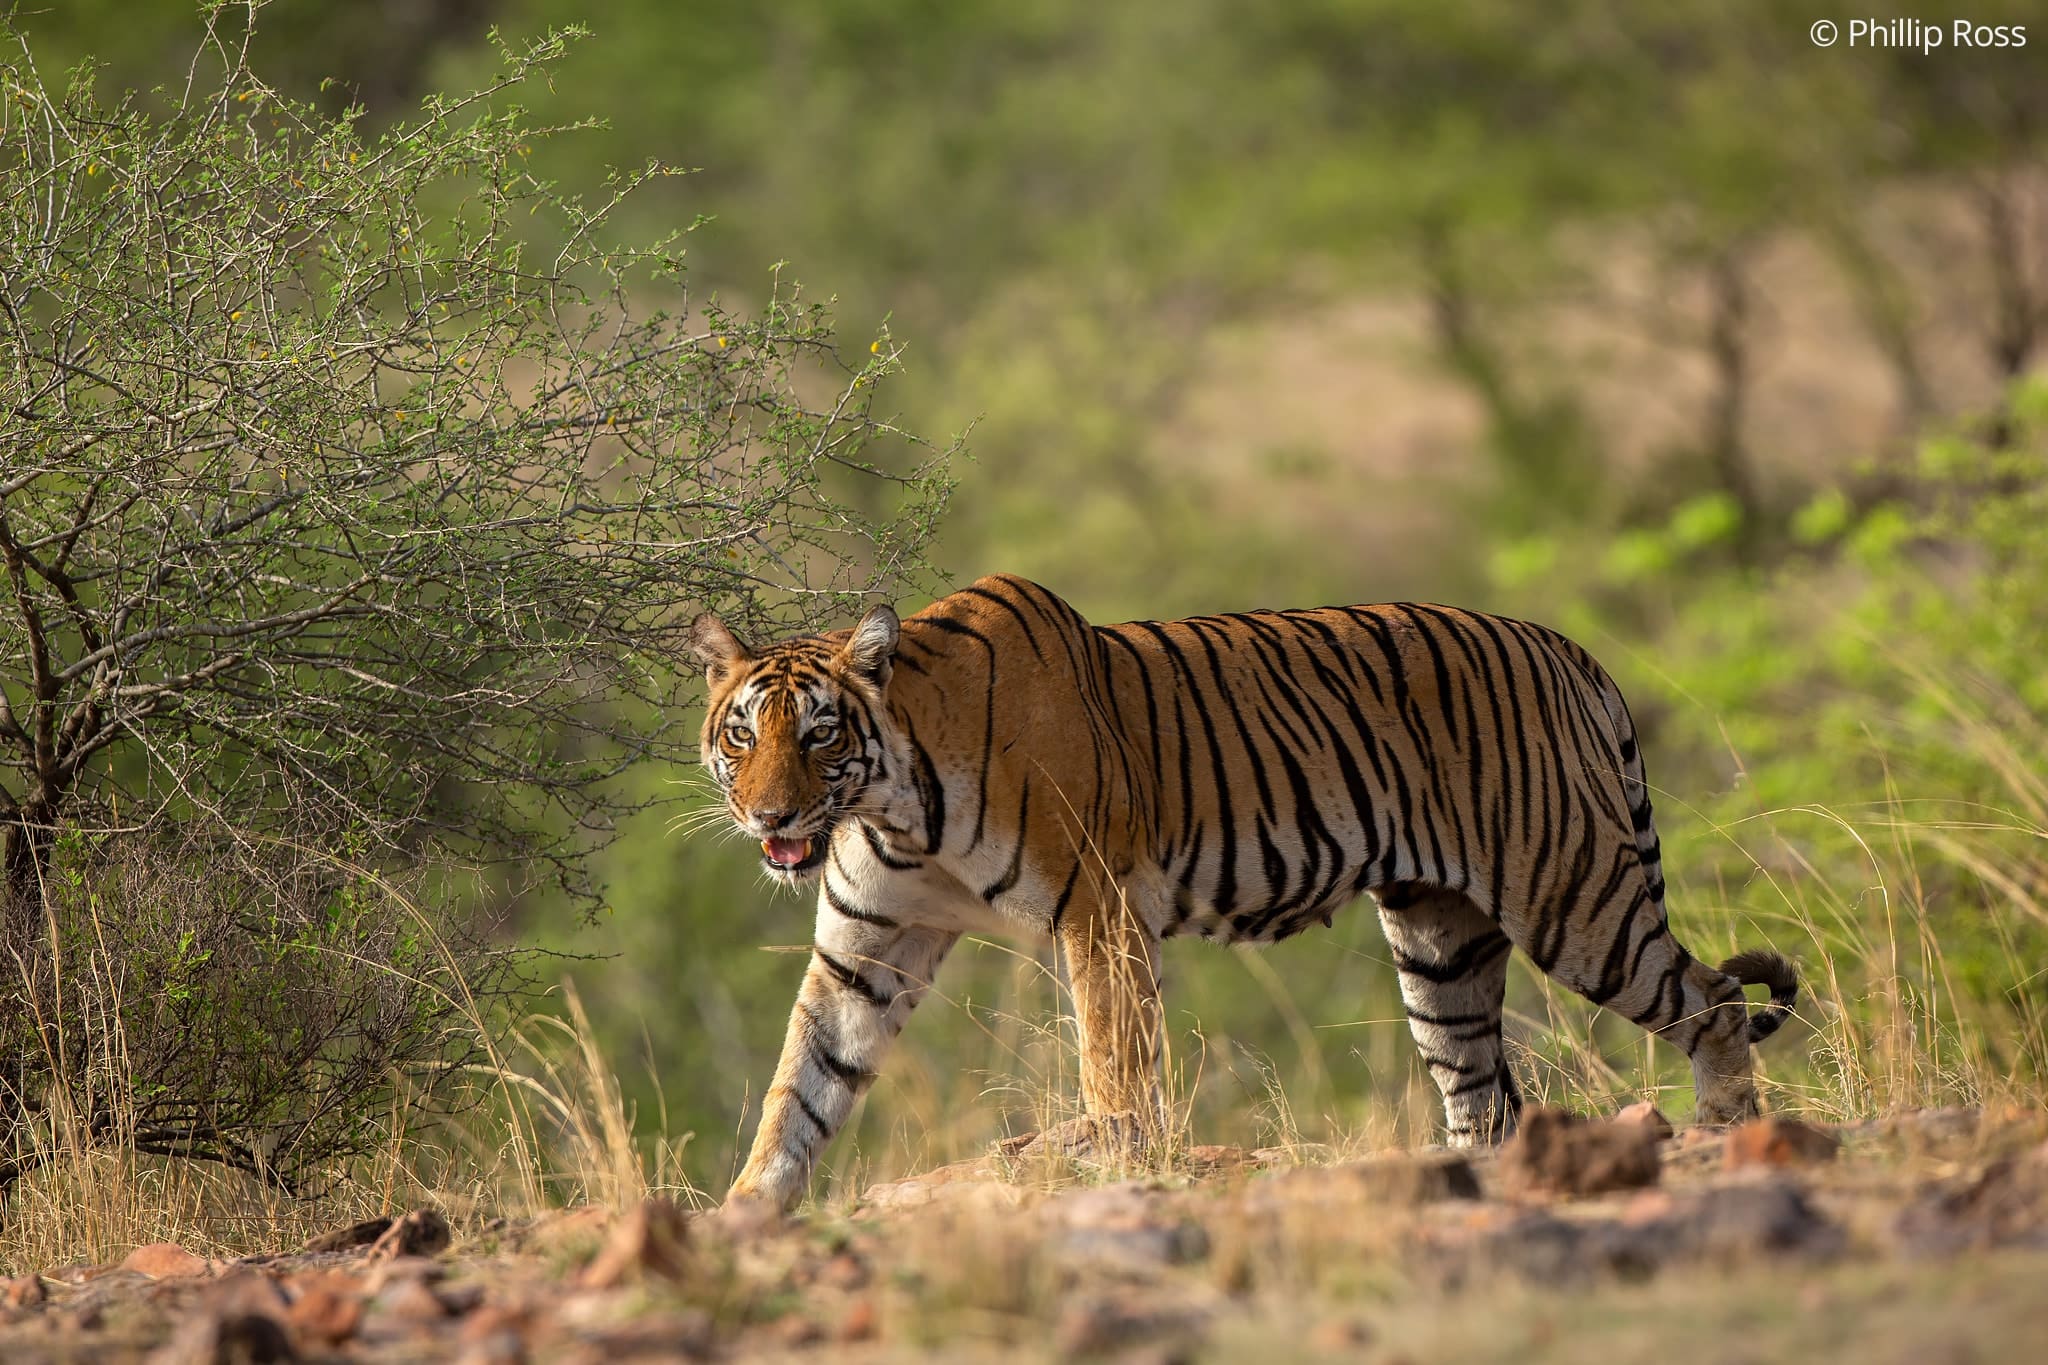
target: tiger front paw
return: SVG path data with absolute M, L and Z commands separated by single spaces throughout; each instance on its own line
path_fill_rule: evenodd
M 1039 1132 L 1010 1138 L 995 1144 L 999 1155 L 1025 1159 L 1058 1157 L 1090 1164 L 1103 1165 L 1141 1160 L 1151 1148 L 1151 1135 L 1138 1112 L 1128 1110 L 1104 1115 L 1085 1115 L 1053 1125 Z

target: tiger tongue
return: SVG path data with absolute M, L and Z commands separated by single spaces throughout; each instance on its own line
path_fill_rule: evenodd
M 810 852 L 810 841 L 806 839 L 786 839 L 772 838 L 763 841 L 762 846 L 765 855 L 772 862 L 783 867 L 791 867 L 803 862 Z

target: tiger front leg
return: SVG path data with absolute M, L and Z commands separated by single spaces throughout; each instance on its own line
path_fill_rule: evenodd
M 1083 1117 L 1054 1127 L 1018 1149 L 1025 1152 L 1052 1151 L 1093 1159 L 1134 1156 L 1160 1140 L 1167 1123 L 1160 1080 L 1163 1022 L 1159 991 L 1160 942 L 1121 902 L 1113 899 L 1103 911 L 1080 913 L 1072 906 L 1058 933 L 1077 1020 Z
M 787 1211 L 805 1194 L 816 1160 L 847 1119 L 958 935 L 928 928 L 882 928 L 844 918 L 821 916 L 820 933 L 792 1013 L 776 1072 L 765 1097 L 762 1118 L 748 1160 L 727 1195 L 727 1205 L 756 1202 Z

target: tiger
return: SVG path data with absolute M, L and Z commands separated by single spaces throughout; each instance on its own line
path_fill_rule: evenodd
M 1668 925 L 1661 854 L 1634 724 L 1617 684 L 1584 648 L 1544 626 L 1468 610 L 1412 603 L 1251 612 L 1096 626 L 1045 586 L 999 574 L 947 595 L 907 618 L 876 604 L 850 628 L 749 646 L 713 613 L 696 617 L 687 634 L 709 689 L 700 750 L 732 821 L 760 845 L 762 867 L 780 884 L 819 884 L 814 941 L 752 1147 L 727 1201 L 791 1208 L 954 945 L 968 932 L 1052 942 L 1072 997 L 1084 1121 L 1143 1136 L 1162 1131 L 1160 943 L 1179 934 L 1238 944 L 1267 944 L 1323 924 L 1363 893 L 1376 901 L 1414 1042 L 1441 1095 L 1449 1145 L 1498 1144 L 1514 1132 L 1523 1101 L 1504 1050 L 1501 1015 L 1512 947 L 1565 986 L 1682 1049 L 1691 1061 L 1700 1124 L 1730 1124 L 1759 1114 L 1750 1052 L 1794 1010 L 1798 979 L 1783 955 L 1753 948 L 1712 968 L 1688 953 Z M 1770 996 L 1752 1012 L 1742 988 L 1760 983 Z

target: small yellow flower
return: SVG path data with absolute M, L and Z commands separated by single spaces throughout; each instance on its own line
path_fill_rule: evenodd
M 716 340 L 718 348 L 723 349 L 727 347 L 728 341 L 727 337 L 720 335 Z
M 85 172 L 89 177 L 98 175 L 99 166 L 97 162 L 89 162 Z
M 358 160 L 358 154 L 352 151 L 348 155 L 347 161 L 351 164 L 356 164 Z
M 243 91 L 236 95 L 237 102 L 245 102 L 250 98 L 251 92 L 247 91 Z
M 879 354 L 881 350 L 881 343 L 879 339 L 871 343 L 870 348 L 870 354 Z

